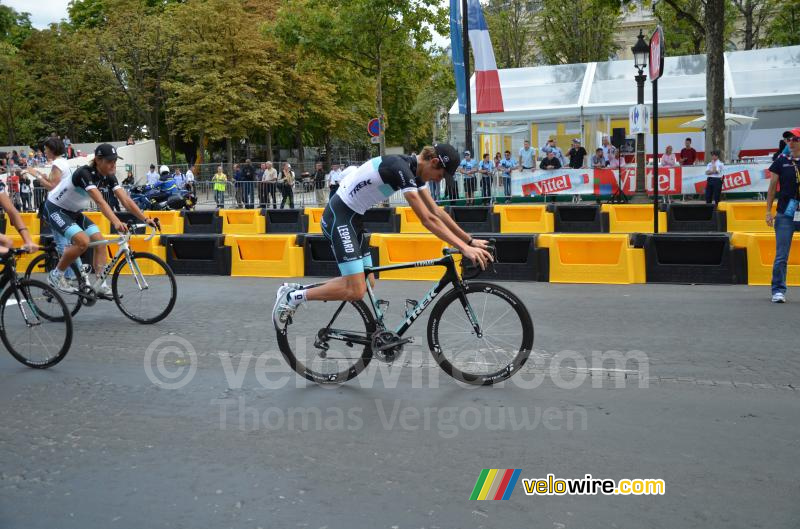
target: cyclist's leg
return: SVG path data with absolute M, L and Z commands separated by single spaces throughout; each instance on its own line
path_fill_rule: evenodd
M 64 249 L 68 245 L 68 241 L 58 230 L 51 229 L 53 236 L 54 242 L 56 246 L 59 256 L 63 255 Z M 65 273 L 65 277 L 70 280 L 75 279 L 75 274 L 71 267 L 68 267 Z M 75 262 L 79 268 L 82 267 L 81 257 L 78 257 Z
M 75 213 L 63 209 L 47 201 L 43 206 L 44 217 L 49 224 L 54 235 L 60 235 L 67 242 L 72 244 L 65 244 L 61 252 L 61 257 L 57 266 L 59 273 L 63 274 L 78 257 L 85 252 L 88 247 L 89 239 L 77 223 Z
M 104 240 L 103 237 L 98 226 L 93 223 L 90 219 L 81 213 L 78 213 L 76 221 L 83 231 L 89 238 L 93 242 Z M 93 264 L 95 275 L 100 275 L 107 261 L 107 252 L 105 248 L 97 247 L 93 253 Z

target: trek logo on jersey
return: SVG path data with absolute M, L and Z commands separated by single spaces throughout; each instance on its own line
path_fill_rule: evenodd
M 367 179 L 358 183 L 349 193 L 349 197 L 353 197 L 359 190 L 367 186 L 372 184 L 371 179 Z
M 337 229 L 346 253 L 354 253 L 355 249 L 353 244 L 351 235 L 348 227 L 344 226 L 339 226 Z

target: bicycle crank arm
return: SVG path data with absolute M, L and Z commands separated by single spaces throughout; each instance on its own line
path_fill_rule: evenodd
M 403 338 L 403 339 L 385 344 L 373 350 L 373 352 L 380 352 L 413 342 L 413 338 Z

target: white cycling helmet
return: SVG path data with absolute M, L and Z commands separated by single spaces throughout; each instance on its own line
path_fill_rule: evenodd
M 169 174 L 170 172 L 169 168 L 165 165 L 162 165 L 159 170 L 159 174 L 162 175 L 165 173 Z

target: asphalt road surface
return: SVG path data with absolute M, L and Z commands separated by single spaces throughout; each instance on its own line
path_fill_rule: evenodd
M 528 304 L 537 331 L 529 365 L 501 388 L 464 388 L 439 370 L 423 346 L 424 318 L 411 329 L 418 339 L 393 366 L 377 363 L 345 386 L 328 389 L 309 384 L 289 373 L 277 350 L 270 312 L 279 280 L 206 277 L 179 277 L 179 300 L 169 319 L 149 327 L 129 322 L 110 301 L 81 311 L 75 319 L 75 340 L 64 362 L 47 371 L 31 370 L 0 353 L 0 525 L 3 529 L 70 528 L 554 528 L 797 528 L 800 524 L 800 346 L 798 342 L 800 290 L 790 290 L 787 305 L 771 305 L 767 288 L 732 286 L 608 286 L 507 283 Z M 549 473 L 559 478 L 664 479 L 664 495 L 525 495 L 522 479 L 545 479 Z M 522 469 L 508 501 L 469 501 L 482 469 Z M 428 282 L 379 282 L 380 297 L 393 301 L 389 313 L 398 319 L 405 298 L 424 295 Z

